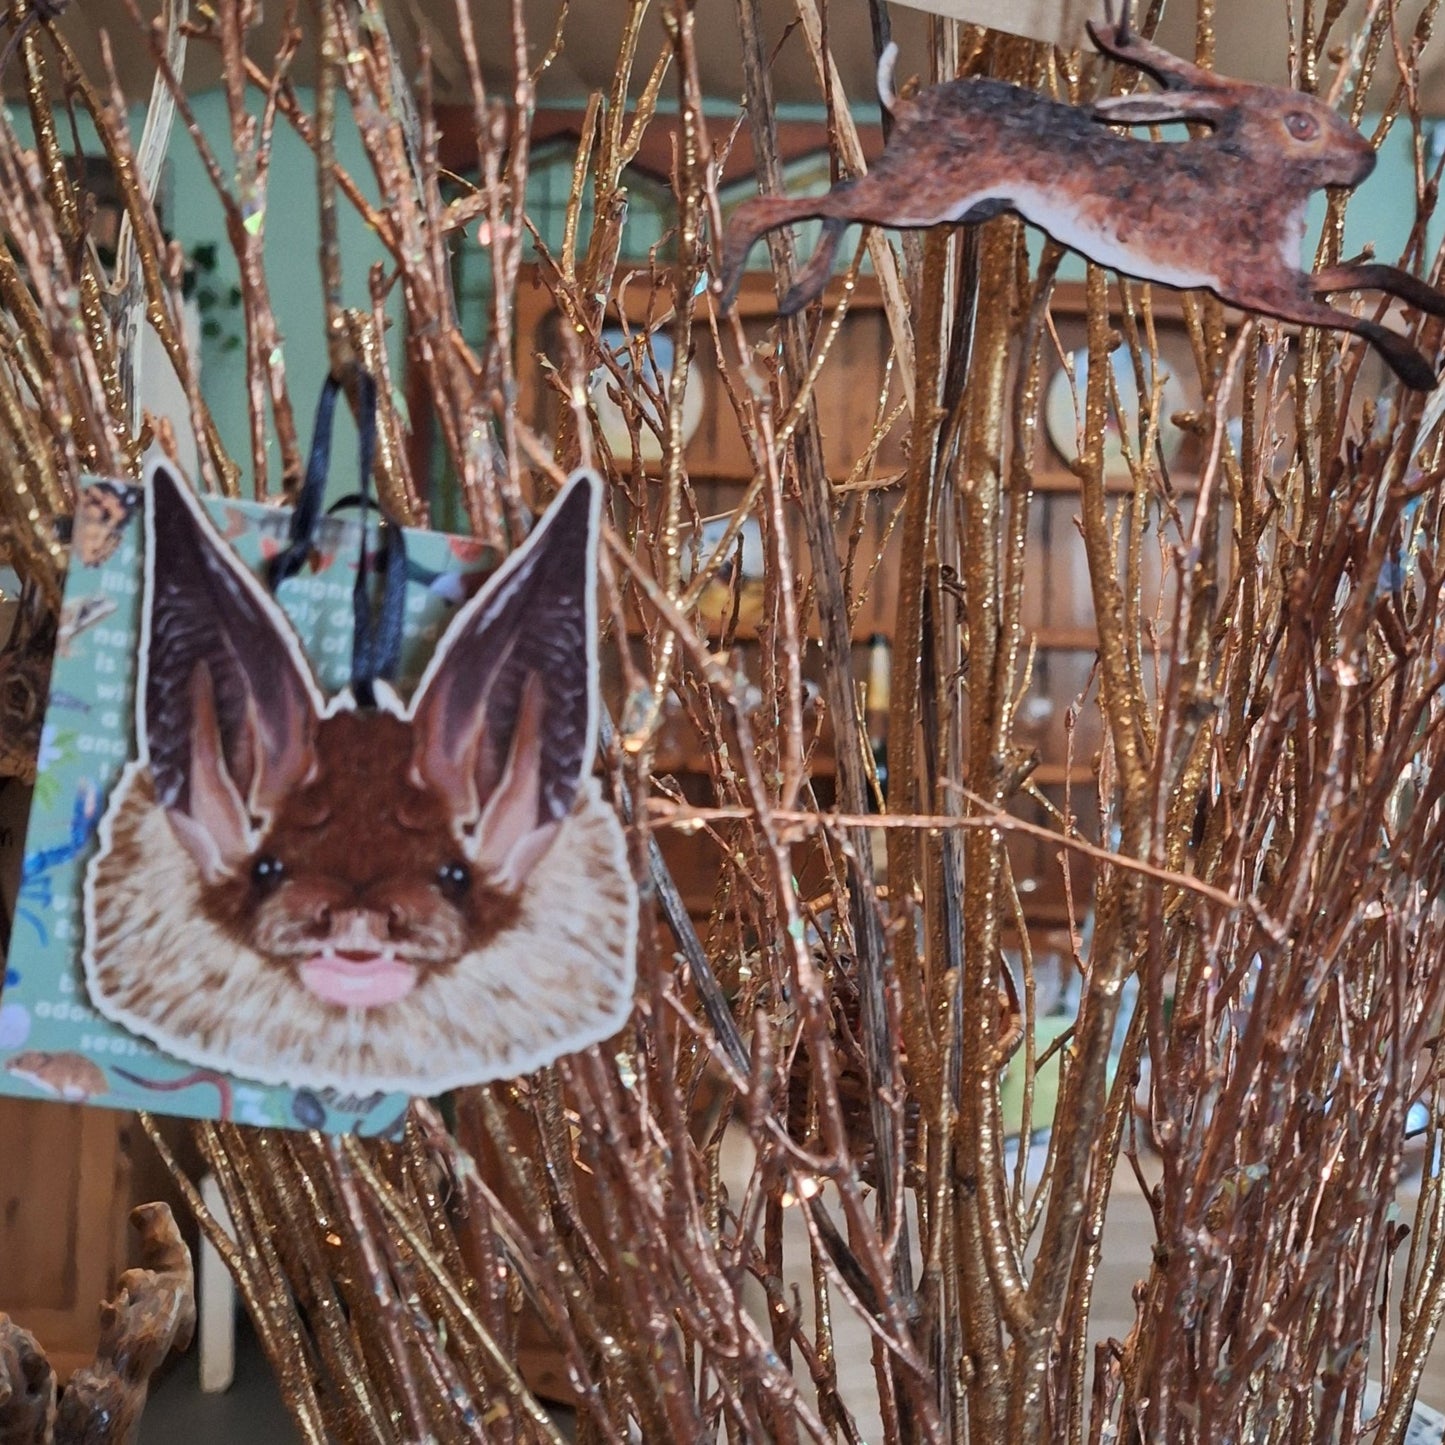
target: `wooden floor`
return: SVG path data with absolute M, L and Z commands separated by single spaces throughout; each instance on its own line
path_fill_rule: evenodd
M 283 1402 L 260 1346 L 250 1328 L 244 1326 L 237 1331 L 236 1376 L 231 1389 L 221 1394 L 204 1394 L 200 1391 L 197 1352 L 194 1346 L 159 1382 L 142 1418 L 138 1445 L 291 1445 L 301 1439 Z
M 236 1384 L 228 1394 L 210 1397 L 199 1394 L 194 1355 L 162 1382 L 143 1423 L 139 1445 L 288 1445 L 298 1438 L 285 1415 L 263 1359 L 247 1331 L 242 1333 Z M 1091 1338 L 1125 1337 L 1132 1321 L 1131 1291 L 1147 1272 L 1153 1226 L 1132 1174 L 1120 1174 L 1107 1220 Z M 871 1406 L 871 1335 L 843 1308 L 834 1309 L 838 1347 L 838 1373 L 847 1401 L 855 1409 L 864 1440 L 881 1439 L 880 1421 Z M 1422 1405 L 1445 1411 L 1445 1349 L 1437 1348 L 1425 1374 L 1419 1398 Z M 724 1151 L 724 1173 L 735 1181 L 743 1178 L 749 1161 L 747 1138 L 735 1134 Z M 1422 1428 L 1410 1436 L 1406 1445 L 1440 1445 L 1445 1439 L 1445 1421 Z M 811 1296 L 811 1280 L 801 1267 L 789 1278 L 806 1302 Z M 801 1220 L 791 1220 L 793 1257 L 803 1261 Z M 1413 1199 L 1401 1199 L 1406 1219 L 1412 1217 Z

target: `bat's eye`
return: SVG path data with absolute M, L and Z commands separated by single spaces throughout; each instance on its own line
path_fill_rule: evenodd
M 454 903 L 459 902 L 469 890 L 471 879 L 470 870 L 464 863 L 453 861 L 442 865 L 438 870 L 436 876 L 437 887 L 445 898 Z
M 285 871 L 284 864 L 274 856 L 264 854 L 257 857 L 253 863 L 251 871 L 252 884 L 257 893 L 264 897 L 274 893 L 284 879 Z
M 1307 141 L 1315 138 L 1319 132 L 1319 123 L 1315 117 L 1305 112 L 1291 112 L 1285 116 L 1285 126 L 1292 137 L 1300 141 Z

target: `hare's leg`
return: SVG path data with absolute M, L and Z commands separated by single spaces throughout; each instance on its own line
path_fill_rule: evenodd
M 845 218 L 829 217 L 823 221 L 822 229 L 813 254 L 806 265 L 797 275 L 793 284 L 781 301 L 778 310 L 780 316 L 791 316 L 818 296 L 826 286 L 841 238 L 851 222 Z
M 1367 289 L 1380 291 L 1396 296 L 1408 304 L 1433 315 L 1445 315 L 1445 293 L 1399 268 L 1384 264 L 1363 263 L 1351 265 L 1340 265 L 1315 272 L 1310 278 L 1311 289 L 1319 293 L 1341 292 Z
M 822 275 L 825 282 L 832 255 L 847 221 L 834 217 L 835 197 L 843 197 L 857 182 L 839 182 L 826 194 L 797 198 L 759 196 L 742 202 L 733 212 L 726 225 L 723 240 L 720 286 L 721 303 L 726 308 L 732 304 L 740 285 L 748 253 L 756 241 L 769 231 L 802 220 L 823 217 L 826 223 L 820 246 L 829 248 Z M 811 262 L 802 274 L 811 278 L 814 266 Z
M 1364 337 L 1379 353 L 1402 383 L 1411 389 L 1428 392 L 1434 390 L 1439 380 L 1435 367 L 1423 354 L 1402 336 L 1365 318 L 1351 318 L 1351 324 L 1336 322 Z
M 1438 379 L 1432 364 L 1403 337 L 1368 318 L 1356 316 L 1315 300 L 1307 293 L 1314 279 L 1302 274 L 1298 290 L 1278 288 L 1232 292 L 1224 299 L 1245 309 L 1256 310 L 1286 321 L 1355 333 L 1367 340 L 1379 353 L 1402 383 L 1415 390 L 1428 391 L 1435 389 Z

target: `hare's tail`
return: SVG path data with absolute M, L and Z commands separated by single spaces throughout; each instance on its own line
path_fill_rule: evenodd
M 894 85 L 894 73 L 899 52 L 897 42 L 890 42 L 879 56 L 876 74 L 877 89 L 880 102 L 890 114 L 894 113 L 898 99 Z

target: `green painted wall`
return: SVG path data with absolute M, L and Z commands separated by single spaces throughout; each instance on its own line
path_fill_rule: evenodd
M 266 270 L 273 308 L 279 322 L 287 382 L 304 448 L 310 435 L 312 415 L 328 368 L 319 264 L 319 227 L 315 163 L 310 151 L 285 122 L 278 122 L 264 215 Z M 237 278 L 234 256 L 226 243 L 222 208 L 189 135 L 178 125 L 172 139 L 170 210 L 175 235 L 190 254 L 198 245 L 217 244 L 219 290 L 223 297 Z M 202 371 L 206 393 L 229 451 L 249 470 L 250 449 L 246 407 L 244 349 L 226 345 L 224 336 L 204 339 Z M 370 309 L 368 274 L 371 265 L 384 259 L 384 251 L 351 207 L 341 204 L 340 225 L 344 304 Z M 351 116 L 339 114 L 335 144 L 338 160 L 375 197 L 375 188 Z M 213 90 L 195 98 L 196 116 L 204 134 L 224 142 L 223 168 L 232 168 L 224 96 Z M 344 491 L 354 490 L 354 461 L 349 480 L 342 469 L 355 455 L 354 431 L 344 407 L 339 409 L 333 466 Z M 239 316 L 222 310 L 213 313 L 226 334 L 239 333 Z M 280 472 L 273 440 L 268 456 L 268 473 L 274 485 Z M 389 339 L 394 364 L 400 356 L 395 327 Z M 302 105 L 310 109 L 311 97 L 302 93 Z
M 284 121 L 278 121 L 264 215 L 266 268 L 272 303 L 283 336 L 282 357 L 303 448 L 309 443 L 311 420 L 327 368 L 319 261 L 319 231 L 315 165 L 309 150 Z M 208 246 L 216 248 L 217 265 L 214 277 L 205 278 L 222 300 L 205 312 L 221 333 L 202 339 L 202 385 L 229 453 L 241 464 L 249 486 L 251 452 L 245 389 L 244 349 L 234 342 L 241 334 L 239 314 L 225 300 L 239 273 L 227 240 L 222 207 L 189 134 L 178 117 L 171 136 L 165 199 L 167 226 L 189 256 Z M 343 204 L 340 223 L 345 304 L 369 308 L 368 269 L 385 255 L 356 213 Z M 192 98 L 198 125 L 216 148 L 223 173 L 235 183 L 224 94 L 210 90 Z M 375 196 L 375 187 L 350 113 L 338 117 L 336 148 L 338 160 Z M 343 469 L 355 455 L 354 427 L 342 407 L 337 420 L 334 485 L 343 491 L 355 490 L 354 460 L 349 479 Z M 22 143 L 31 144 L 33 134 L 24 108 L 11 107 L 11 117 Z M 268 475 L 273 486 L 279 481 L 278 453 L 273 439 L 268 454 Z M 127 118 L 138 143 L 144 109 L 134 106 Z M 88 125 L 79 129 L 86 152 L 100 150 Z M 388 338 L 394 363 L 400 359 L 396 327 Z M 301 103 L 309 109 L 312 97 L 302 91 Z

